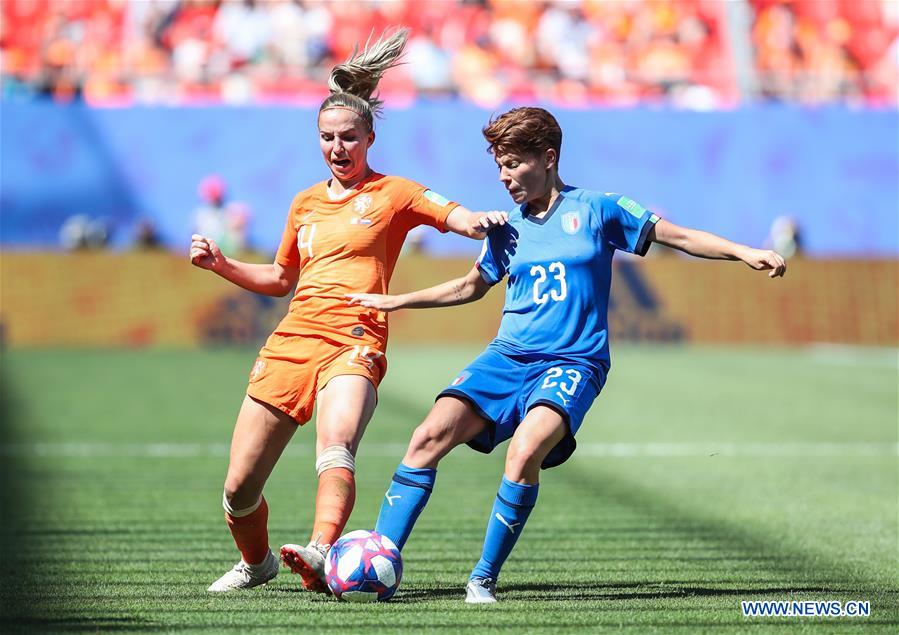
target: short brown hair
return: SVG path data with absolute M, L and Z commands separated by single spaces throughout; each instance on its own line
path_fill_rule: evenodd
M 562 131 L 555 117 L 545 109 L 534 107 L 519 107 L 511 110 L 491 120 L 482 132 L 488 143 L 488 151 L 497 156 L 509 153 L 520 154 L 539 154 L 550 148 L 556 150 L 557 162 L 561 147 Z

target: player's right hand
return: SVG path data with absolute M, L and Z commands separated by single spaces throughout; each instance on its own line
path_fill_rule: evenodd
M 785 260 L 780 254 L 774 251 L 750 248 L 741 258 L 748 266 L 756 270 L 769 270 L 769 277 L 783 277 L 787 268 Z
M 347 294 L 346 296 L 349 300 L 349 305 L 358 305 L 363 307 L 370 308 L 385 312 L 390 312 L 401 308 L 396 296 L 377 294 L 357 293 L 359 294 Z
M 474 224 L 474 230 L 477 232 L 483 232 L 485 233 L 494 227 L 504 225 L 508 220 L 508 213 L 504 211 L 498 211 L 497 210 L 477 213 Z
M 224 263 L 224 257 L 219 248 L 213 240 L 198 234 L 193 234 L 190 250 L 190 260 L 193 265 L 203 269 L 215 271 Z

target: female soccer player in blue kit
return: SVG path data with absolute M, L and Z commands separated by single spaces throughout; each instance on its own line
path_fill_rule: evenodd
M 499 168 L 499 177 L 515 203 L 507 223 L 491 230 L 475 267 L 467 276 L 405 295 L 353 294 L 350 302 L 385 311 L 458 305 L 479 299 L 504 277 L 508 276 L 503 316 L 497 337 L 440 395 L 426 419 L 416 430 L 382 504 L 376 528 L 402 548 L 432 491 L 438 462 L 455 447 L 463 443 L 485 453 L 510 438 L 503 476 L 488 523 L 483 550 L 466 586 L 466 603 L 496 602 L 496 581 L 536 502 L 540 470 L 564 463 L 575 449 L 575 436 L 588 409 L 603 387 L 610 365 L 606 322 L 613 256 L 616 249 L 643 256 L 654 241 L 701 258 L 739 260 L 756 270 L 770 270 L 769 277 L 782 276 L 787 268 L 782 257 L 773 251 L 753 249 L 701 231 L 681 227 L 660 218 L 624 195 L 592 191 L 565 185 L 557 174 L 562 132 L 555 118 L 544 109 L 516 108 L 491 121 L 483 132 Z

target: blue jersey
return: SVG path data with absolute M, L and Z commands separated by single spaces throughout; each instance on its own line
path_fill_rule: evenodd
M 499 331 L 491 346 L 508 354 L 579 360 L 608 369 L 610 365 L 607 331 L 607 316 L 612 270 L 612 257 L 616 249 L 643 256 L 649 248 L 649 232 L 659 218 L 626 196 L 565 187 L 543 219 L 537 219 L 525 213 L 525 204 L 511 210 L 508 224 L 491 229 L 477 263 L 483 279 L 492 286 L 508 275 L 504 309 Z

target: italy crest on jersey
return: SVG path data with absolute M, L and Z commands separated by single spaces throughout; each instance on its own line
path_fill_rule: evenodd
M 580 230 L 582 223 L 579 212 L 571 212 L 563 215 L 561 219 L 562 228 L 567 234 L 574 235 Z

